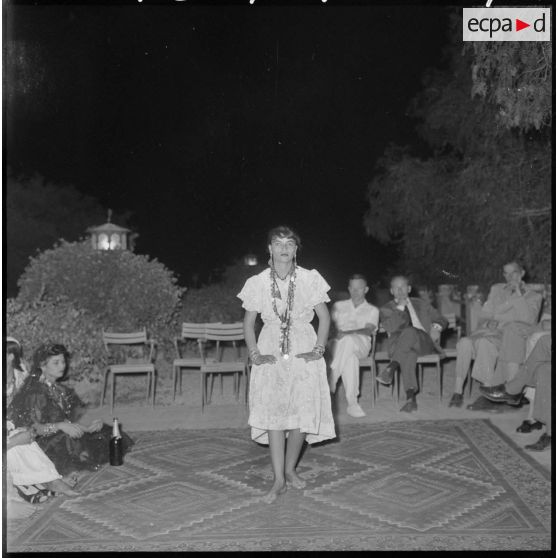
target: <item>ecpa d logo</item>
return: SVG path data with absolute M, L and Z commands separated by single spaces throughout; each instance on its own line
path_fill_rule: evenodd
M 551 8 L 524 7 L 518 8 L 511 7 L 507 8 L 494 8 L 481 7 L 477 8 L 463 8 L 463 41 L 550 41 L 551 35 Z

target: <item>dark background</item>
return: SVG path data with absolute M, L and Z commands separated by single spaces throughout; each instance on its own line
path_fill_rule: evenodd
M 409 101 L 421 88 L 421 75 L 428 66 L 441 66 L 447 27 L 446 13 L 442 7 L 414 6 L 275 6 L 251 5 L 247 3 L 233 6 L 188 6 L 186 2 L 157 5 L 9 5 L 4 11 L 5 39 L 28 46 L 17 88 L 5 106 L 5 162 L 16 173 L 43 175 L 48 181 L 71 184 L 118 212 L 132 211 L 131 226 L 140 233 L 136 251 L 156 257 L 179 275 L 182 284 L 191 285 L 195 274 L 205 281 L 216 275 L 212 271 L 253 251 L 265 262 L 266 230 L 285 222 L 301 232 L 304 247 L 298 262 L 305 267 L 317 267 L 334 288 L 343 288 L 349 274 L 362 271 L 378 282 L 398 254 L 365 236 L 362 219 L 367 207 L 366 186 L 373 176 L 376 162 L 390 141 L 422 149 L 407 111 Z

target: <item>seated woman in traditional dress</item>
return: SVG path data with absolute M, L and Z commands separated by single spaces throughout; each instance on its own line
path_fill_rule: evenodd
M 59 383 L 68 369 L 69 355 L 66 348 L 59 344 L 43 344 L 35 351 L 31 373 L 20 390 L 15 396 L 7 414 L 16 427 L 33 427 L 37 434 L 37 443 L 54 463 L 58 471 L 64 475 L 74 472 L 86 470 L 95 470 L 109 461 L 109 442 L 112 434 L 111 427 L 96 419 L 89 424 L 79 422 L 85 407 L 72 389 Z M 124 454 L 134 443 L 127 434 L 122 433 L 122 445 Z
M 50 495 L 60 493 L 71 496 L 80 494 L 71 487 L 72 481 L 64 481 L 52 462 L 45 454 L 34 440 L 35 432 L 33 428 L 24 427 L 16 428 L 12 421 L 7 421 L 7 451 L 6 455 L 8 498 L 10 516 L 19 515 L 19 510 L 26 516 L 24 507 L 18 504 L 17 494 L 30 503 L 41 503 L 47 500 Z M 9 336 L 6 340 L 6 396 L 8 406 L 16 392 L 21 388 L 28 375 L 26 368 L 23 362 L 23 354 L 20 342 Z
M 257 442 L 269 445 L 275 482 L 263 500 L 270 503 L 287 490 L 287 483 L 295 488 L 304 488 L 305 482 L 295 471 L 304 441 L 315 443 L 335 437 L 335 433 L 328 382 L 323 354 L 329 331 L 330 319 L 327 307 L 329 286 L 317 271 L 304 269 L 296 264 L 296 253 L 300 246 L 299 236 L 288 227 L 277 227 L 268 234 L 268 247 L 270 255 L 270 268 L 248 279 L 239 295 L 245 309 L 244 328 L 246 342 L 252 363 L 249 394 L 251 436 Z M 254 324 L 259 312 L 265 324 L 256 343 Z M 320 320 L 317 335 L 311 324 L 315 312 Z M 285 432 L 288 437 L 285 445 Z

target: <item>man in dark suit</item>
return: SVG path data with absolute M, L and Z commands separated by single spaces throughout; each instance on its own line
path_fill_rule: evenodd
M 447 326 L 447 320 L 428 302 L 419 298 L 409 297 L 411 287 L 407 277 L 400 275 L 392 278 L 390 292 L 394 298 L 380 309 L 380 323 L 388 334 L 388 353 L 391 360 L 387 367 L 378 377 L 378 381 L 387 385 L 391 384 L 396 371 L 400 369 L 407 398 L 405 405 L 400 409 L 404 412 L 411 412 L 417 410 L 416 395 L 418 388 L 416 376 L 416 363 L 419 356 L 441 351 L 439 344 L 441 331 Z

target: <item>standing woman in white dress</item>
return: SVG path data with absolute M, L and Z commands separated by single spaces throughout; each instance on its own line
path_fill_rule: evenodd
M 336 437 L 325 364 L 323 355 L 331 320 L 327 306 L 329 285 L 316 270 L 308 270 L 296 265 L 296 254 L 301 245 L 299 236 L 289 227 L 281 226 L 271 230 L 268 235 L 268 247 L 270 255 L 270 268 L 248 279 L 239 295 L 245 309 L 244 332 L 252 364 L 249 394 L 251 435 L 253 440 L 270 446 L 271 461 L 274 475 L 274 483 L 263 499 L 271 503 L 290 486 L 303 489 L 306 483 L 295 471 L 304 441 L 311 444 Z M 254 325 L 259 312 L 264 324 L 257 342 Z M 317 335 L 311 324 L 315 312 L 319 322 Z

